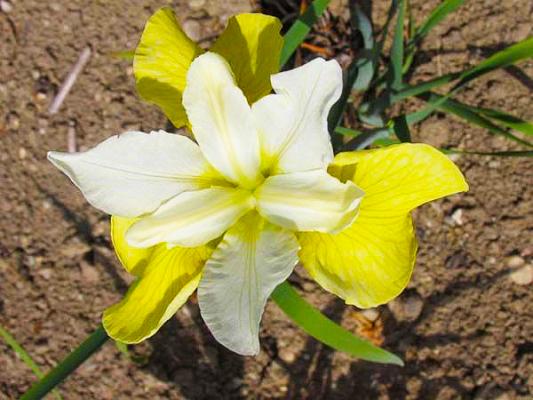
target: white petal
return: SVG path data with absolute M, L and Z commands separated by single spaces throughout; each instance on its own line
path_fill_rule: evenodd
M 315 231 L 335 233 L 350 225 L 356 217 L 361 199 L 365 193 L 350 181 L 343 183 L 322 170 L 314 170 L 273 176 L 268 178 L 255 194 L 257 201 L 259 213 L 271 222 L 295 231 Z
M 259 326 L 266 302 L 275 287 L 287 279 L 297 262 L 298 243 L 293 233 L 270 224 L 253 212 L 247 215 L 225 234 L 223 241 L 219 244 L 206 264 L 198 290 L 198 298 L 202 317 L 213 335 L 219 342 L 231 350 L 243 355 L 256 355 L 259 351 L 259 342 L 258 338 Z
M 126 233 L 126 240 L 132 247 L 149 247 L 158 243 L 166 242 L 185 247 L 193 247 L 202 245 L 220 236 L 243 215 L 255 206 L 255 201 L 253 197 L 248 191 L 230 188 L 215 187 L 196 191 L 183 193 L 173 198 L 164 204 L 152 214 L 135 223 Z
M 342 90 L 342 72 L 338 63 L 334 60 L 328 61 L 318 58 L 302 66 L 289 71 L 279 73 L 271 77 L 272 85 L 276 93 L 265 97 L 253 104 L 252 110 L 259 130 L 262 150 L 268 159 L 270 165 L 266 167 L 273 173 L 304 171 L 313 169 L 326 168 L 333 158 L 333 153 L 327 126 L 327 118 L 331 107 L 339 97 Z
M 161 131 L 148 134 L 134 131 L 111 137 L 86 152 L 76 153 L 48 152 L 48 158 L 53 164 L 68 176 L 82 192 L 89 203 L 95 207 L 109 214 L 125 217 L 134 217 L 154 211 L 166 200 L 184 191 L 204 188 L 221 181 L 222 177 L 208 164 L 195 143 L 186 137 Z
M 255 127 L 251 110 L 242 91 L 237 87 L 229 65 L 222 57 L 214 53 L 207 53 L 196 58 L 190 66 L 187 76 L 187 83 L 183 96 L 183 104 L 185 108 L 195 136 L 206 158 L 228 179 L 245 187 L 252 188 L 259 178 L 259 166 L 260 162 L 258 134 Z

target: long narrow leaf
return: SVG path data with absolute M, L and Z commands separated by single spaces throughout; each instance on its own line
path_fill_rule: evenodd
M 470 123 L 486 129 L 493 134 L 502 136 L 521 144 L 529 147 L 533 147 L 532 144 L 516 136 L 510 132 L 502 128 L 476 112 L 476 109 L 452 99 L 431 92 L 418 96 L 418 97 L 428 102 L 432 102 L 434 104 L 438 104 L 438 109 L 451 113 L 463 119 Z M 419 122 L 427 116 L 423 109 L 422 112 L 421 111 L 406 115 L 406 120 L 409 125 Z
M 299 18 L 294 23 L 284 36 L 284 44 L 281 52 L 280 61 L 280 65 L 283 66 L 289 60 L 292 55 L 304 40 L 313 25 L 323 13 L 331 0 L 315 0 Z
M 438 24 L 451 13 L 453 12 L 463 4 L 465 0 L 445 0 L 436 7 L 431 13 L 421 26 L 417 29 L 412 42 L 411 43 L 419 42 L 422 39 Z
M 408 124 L 404 115 L 399 115 L 401 116 L 395 117 L 392 121 L 391 127 L 395 134 L 401 142 L 411 142 L 411 136 Z
M 399 0 L 399 7 L 391 51 L 392 82 L 391 87 L 397 91 L 401 88 L 403 71 L 404 47 L 403 36 L 404 30 L 405 0 Z
M 445 84 L 454 79 L 461 79 L 445 96 L 431 96 L 427 106 L 411 117 L 412 120 L 420 121 L 426 118 L 443 104 L 469 82 L 478 77 L 499 68 L 503 68 L 528 58 L 533 58 L 533 36 L 494 54 L 474 67 L 460 73 L 458 76 L 454 77 L 455 74 L 450 74 L 416 86 L 408 88 L 412 93 L 416 92 L 418 94 L 425 93 L 421 89 L 429 90 L 428 88 L 433 88 L 441 84 Z M 401 99 L 408 96 L 401 92 L 396 95 L 396 99 Z
M 480 114 L 509 128 L 523 133 L 529 135 L 533 135 L 533 123 L 523 120 L 517 117 L 499 110 L 475 107 L 474 109 Z
M 403 361 L 397 356 L 371 344 L 371 343 L 356 336 L 351 333 L 332 321 L 304 300 L 289 283 L 284 282 L 275 289 L 272 297 L 279 307 L 300 327 L 306 332 L 321 342 L 337 350 L 342 351 L 361 359 L 374 362 L 403 365 Z
M 358 91 L 362 91 L 366 90 L 372 81 L 377 63 L 377 58 L 379 55 L 376 51 L 373 35 L 373 31 L 371 21 L 358 4 L 355 2 L 351 8 L 352 26 L 360 32 L 363 39 L 363 44 L 364 50 L 360 52 L 358 59 L 354 61 L 350 67 L 356 69 L 355 79 L 352 84 L 352 88 Z
M 4 340 L 20 358 L 32 371 L 40 380 L 44 375 L 44 374 L 39 367 L 32 358 L 20 344 L 16 340 L 9 332 L 0 325 L 0 335 Z M 59 400 L 63 399 L 62 398 L 58 391 L 54 390 L 53 395 Z
M 504 68 L 526 59 L 533 58 L 533 36 L 524 40 L 502 50 L 494 54 L 481 62 L 473 68 L 468 70 L 461 75 L 461 79 L 454 88 L 453 91 L 454 91 L 463 86 L 468 82 L 482 75 L 499 68 Z
M 455 154 L 478 155 L 485 156 L 508 157 L 533 157 L 533 151 L 501 151 L 491 152 L 477 151 L 473 151 L 454 149 L 438 149 L 447 154 Z

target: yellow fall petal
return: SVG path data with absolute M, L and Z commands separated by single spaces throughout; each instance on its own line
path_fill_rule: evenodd
M 431 146 L 424 144 L 415 144 L 405 143 L 378 149 L 341 153 L 336 156 L 328 171 L 342 180 L 351 179 L 367 194 L 363 200 L 361 206 L 366 212 L 380 217 L 402 215 L 427 202 L 452 194 L 468 190 L 468 186 L 463 175 L 456 165 L 445 155 Z
M 343 181 L 351 180 L 365 192 L 359 211 L 359 215 L 352 225 L 338 234 L 302 233 L 298 236 L 301 246 L 300 259 L 312 277 L 322 286 L 342 298 L 348 303 L 363 308 L 373 307 L 387 302 L 401 293 L 409 281 L 415 263 L 417 244 L 409 211 L 426 202 L 451 194 L 468 190 L 468 186 L 459 169 L 444 155 L 430 146 L 422 144 L 401 144 L 383 149 L 338 154 L 329 169 L 330 173 Z
M 217 53 L 226 59 L 229 63 L 236 78 L 237 84 L 243 91 L 249 103 L 253 103 L 271 91 L 270 76 L 279 71 L 279 61 L 283 40 L 280 32 L 282 25 L 278 18 L 262 14 L 240 14 L 229 19 L 227 28 L 216 41 L 210 50 Z
M 135 53 L 133 65 L 137 88 L 141 97 L 148 102 L 158 105 L 177 128 L 187 124 L 187 117 L 182 105 L 182 95 L 186 80 L 186 74 L 190 64 L 202 51 L 183 31 L 177 21 L 174 12 L 169 8 L 162 8 L 151 16 L 146 25 Z
M 139 218 L 126 218 L 115 216 L 111 216 L 111 238 L 116 255 L 121 263 L 128 272 L 136 276 L 140 276 L 144 270 L 156 246 L 147 248 L 136 248 L 129 245 L 125 239 L 125 234 L 131 225 L 139 220 Z M 163 243 L 161 246 L 167 247 Z
M 213 250 L 205 246 L 193 248 L 187 248 L 175 247 L 168 250 L 165 245 L 158 245 L 154 250 L 141 276 L 132 284 L 123 300 L 105 310 L 103 317 L 103 326 L 110 337 L 124 343 L 137 343 L 155 334 L 162 324 L 172 317 L 194 291 L 198 285 L 204 265 Z

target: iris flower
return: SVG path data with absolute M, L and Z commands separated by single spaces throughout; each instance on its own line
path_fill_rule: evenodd
M 241 89 L 243 73 L 217 51 L 196 55 L 186 70 L 186 79 L 179 94 L 183 105 L 175 102 L 176 112 L 164 110 L 191 127 L 194 138 L 163 132 L 127 132 L 110 138 L 84 153 L 49 152 L 49 159 L 72 180 L 91 205 L 113 216 L 111 225 L 113 244 L 124 267 L 137 278 L 123 300 L 104 311 L 103 324 L 110 337 L 125 343 L 137 343 L 153 335 L 179 309 L 196 289 L 202 317 L 215 338 L 226 347 L 242 355 L 253 355 L 259 352 L 258 330 L 265 305 L 274 288 L 288 278 L 299 260 L 320 286 L 358 307 L 373 307 L 393 299 L 407 286 L 414 265 L 417 246 L 410 211 L 422 203 L 468 189 L 460 170 L 442 153 L 425 144 L 402 144 L 382 149 L 333 154 L 327 127 L 328 112 L 342 91 L 342 73 L 337 61 L 314 60 L 298 68 L 271 75 L 269 84 L 249 82 L 244 87 L 262 87 L 262 96 L 250 97 Z M 246 21 L 255 21 L 248 31 L 261 32 L 260 23 L 271 17 L 247 15 Z M 165 22 L 169 35 L 181 32 L 174 20 Z M 266 54 L 257 50 L 253 60 L 258 71 Z M 169 53 L 167 62 L 181 62 L 179 54 Z M 154 46 L 151 51 L 160 56 L 170 50 Z M 152 79 L 157 81 L 160 71 L 154 62 Z M 146 29 L 139 48 L 146 48 Z M 151 18 L 157 18 L 170 15 L 164 10 Z

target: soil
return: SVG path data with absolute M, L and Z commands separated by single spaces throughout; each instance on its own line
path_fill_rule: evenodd
M 254 358 L 241 358 L 218 345 L 206 330 L 193 300 L 151 339 L 131 348 L 128 358 L 110 341 L 59 388 L 64 399 L 248 399 L 525 399 L 533 396 L 533 292 L 530 285 L 533 219 L 531 162 L 527 159 L 462 156 L 456 159 L 470 184 L 470 192 L 426 205 L 414 213 L 421 250 L 410 287 L 391 305 L 364 312 L 347 306 L 315 285 L 300 267 L 291 279 L 307 299 L 344 326 L 379 343 L 404 358 L 405 367 L 370 364 L 333 351 L 298 330 L 274 304 L 268 305 L 261 328 L 262 353 Z M 78 150 L 87 149 L 109 136 L 132 128 L 148 131 L 168 125 L 157 108 L 142 103 L 136 95 L 130 62 L 111 56 L 114 51 L 134 48 L 147 18 L 163 3 L 155 1 L 1 1 L 0 25 L 0 323 L 24 346 L 43 370 L 52 368 L 96 327 L 105 308 L 120 299 L 131 280 L 121 268 L 110 246 L 108 218 L 89 206 L 66 178 L 46 161 L 46 150 L 66 150 L 68 137 L 76 137 Z M 532 2 L 526 0 L 504 1 L 470 1 L 429 35 L 417 60 L 412 82 L 463 69 L 506 46 L 531 35 Z M 494 72 L 474 82 L 459 95 L 461 100 L 475 105 L 503 109 L 532 121 L 533 62 L 528 61 L 515 68 Z M 444 114 L 436 114 L 415 128 L 415 139 L 437 145 L 490 151 L 516 149 L 513 144 Z M 169 0 L 191 36 L 206 43 L 221 30 L 228 15 L 251 9 L 248 1 Z M 28 367 L 0 339 L 0 398 L 17 399 L 36 379 Z M 91 59 L 56 115 L 48 115 L 47 108 L 84 47 L 92 47 Z M 414 19 L 420 22 L 439 1 L 414 0 Z M 378 22 L 384 20 L 386 1 L 375 2 L 373 12 Z M 333 6 L 340 15 L 346 11 L 341 0 Z

